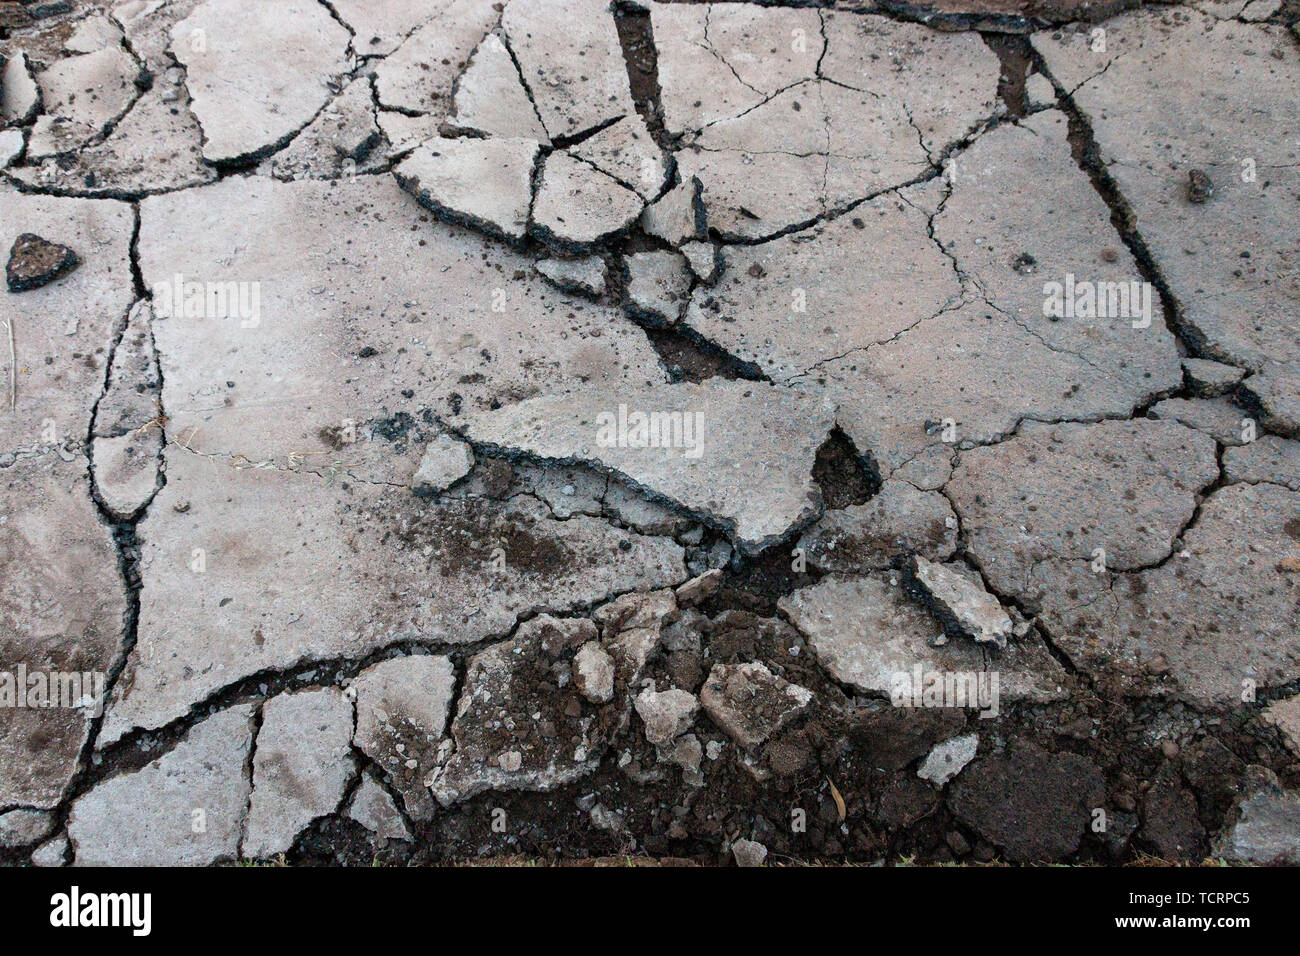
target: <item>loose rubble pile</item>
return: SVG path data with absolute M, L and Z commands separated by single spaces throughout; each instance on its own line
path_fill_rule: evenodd
M 8 251 L 0 311 L 0 861 L 40 865 L 385 862 L 645 854 L 751 867 L 798 861 L 1131 862 L 1139 858 L 1300 863 L 1300 149 L 1300 41 L 1281 3 L 1149 6 L 1089 24 L 1069 4 L 829 9 L 733 2 L 485 0 L 72 0 L 0 2 L 0 246 Z

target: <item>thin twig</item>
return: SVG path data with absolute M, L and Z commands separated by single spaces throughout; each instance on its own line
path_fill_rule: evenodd
M 16 412 L 16 353 L 12 317 L 6 321 L 8 337 L 10 364 L 9 401 L 11 413 Z

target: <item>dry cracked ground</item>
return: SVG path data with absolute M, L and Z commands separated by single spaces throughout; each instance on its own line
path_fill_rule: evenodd
M 720 862 L 1300 860 L 1300 51 L 1295 6 L 1275 0 L 1211 0 L 1181 5 L 958 2 L 791 6 L 584 0 L 8 0 L 1 3 L 0 237 L 8 287 L 0 296 L 0 861 L 44 865 L 443 861 L 636 855 Z

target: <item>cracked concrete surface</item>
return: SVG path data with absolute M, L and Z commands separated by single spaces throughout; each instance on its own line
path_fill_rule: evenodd
M 1294 701 L 1300 686 L 1300 280 L 1294 232 L 1300 185 L 1300 47 L 1283 6 L 1262 1 L 1145 7 L 1085 25 L 1063 4 L 1024 13 L 953 0 L 890 12 L 757 4 L 512 0 L 86 1 L 0 27 L 0 252 L 27 233 L 74 251 L 77 266 L 0 292 L 0 863 L 206 865 L 244 860 L 432 862 L 504 855 L 860 860 L 1129 862 L 1139 855 L 1296 862 Z M 1112 833 L 1089 827 L 1098 807 L 1118 821 Z M 790 806 L 807 809 L 807 828 L 789 832 Z

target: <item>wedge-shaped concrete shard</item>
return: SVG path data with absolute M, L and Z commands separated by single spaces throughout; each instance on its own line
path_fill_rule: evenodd
M 34 115 L 40 104 L 40 90 L 32 74 L 30 64 L 24 52 L 17 51 L 6 56 L 3 71 L 0 75 L 0 115 L 6 124 L 26 122 Z
M 110 707 L 100 739 L 111 742 L 133 727 L 159 727 L 225 686 L 262 671 L 289 668 L 319 659 L 354 658 L 401 642 L 466 643 L 508 633 L 520 615 L 540 606 L 564 612 L 634 588 L 671 586 L 686 580 L 682 548 L 666 538 L 650 538 L 623 531 L 598 518 L 553 519 L 543 504 L 524 496 L 503 505 L 482 499 L 437 501 L 413 496 L 407 487 L 256 468 L 236 469 L 226 458 L 198 456 L 173 443 L 167 452 L 167 481 L 141 524 L 143 585 L 138 638 L 118 700 Z M 186 608 L 184 625 L 178 625 L 178 608 Z
M 1108 24 L 1105 51 L 1093 52 L 1086 33 L 1036 34 L 1033 41 L 1053 73 L 1091 123 L 1102 161 L 1132 211 L 1137 229 L 1180 309 L 1184 335 L 1196 353 L 1253 370 L 1244 387 L 1255 395 L 1270 426 L 1289 432 L 1300 432 L 1300 324 L 1295 307 L 1295 196 L 1300 190 L 1300 148 L 1294 138 L 1276 132 L 1300 124 L 1300 50 L 1280 26 L 1221 21 L 1192 10 L 1166 16 L 1153 10 L 1130 13 Z M 1192 202 L 1188 189 L 1193 170 L 1207 177 L 1211 194 L 1206 202 Z
M 457 129 L 486 136 L 527 138 L 549 145 L 549 139 L 521 81 L 518 69 L 500 37 L 489 33 L 476 50 L 465 72 L 457 79 L 452 113 L 447 122 Z
M 548 156 L 544 164 L 532 211 L 532 231 L 542 240 L 563 250 L 581 251 L 624 230 L 635 220 L 644 207 L 644 202 L 636 193 L 600 170 L 562 151 L 557 151 Z
M 1134 261 L 1121 251 L 1108 263 L 1102 250 L 1121 248 L 1107 208 L 1070 156 L 1065 119 L 1057 111 L 1044 111 L 1015 126 L 1003 125 L 981 136 L 961 158 L 951 194 L 934 215 L 933 233 L 968 284 L 973 301 L 924 320 L 889 341 L 823 364 L 803 382 L 829 391 L 840 402 L 840 424 L 859 447 L 870 448 L 885 474 L 931 445 L 985 442 L 1010 433 L 1021 419 L 1095 418 L 1126 415 L 1151 396 L 1176 388 L 1183 379 L 1174 339 L 1164 324 L 1155 291 L 1143 282 Z
M 1064 696 L 1067 676 L 1043 646 L 1032 638 L 1022 639 L 998 653 L 964 641 L 937 642 L 944 629 L 884 573 L 860 576 L 828 575 L 815 585 L 798 590 L 778 601 L 778 609 L 806 636 L 818 660 L 833 678 L 863 693 L 889 696 L 896 706 L 966 707 L 996 715 L 1003 700 L 1049 701 Z M 922 695 L 947 685 L 964 696 L 939 697 L 928 703 Z
M 899 333 L 961 301 L 962 288 L 950 263 L 927 233 L 928 217 L 901 195 L 881 196 L 830 222 L 759 245 L 729 247 L 722 253 L 731 281 L 695 290 L 685 323 L 738 358 L 755 364 L 774 379 L 788 383 L 823 363 L 896 337 Z M 925 192 L 938 191 L 939 185 L 929 185 Z
M 253 734 L 251 705 L 240 705 L 216 713 L 190 729 L 173 749 L 138 771 L 128 771 L 103 781 L 73 803 L 68 820 L 68 835 L 75 853 L 74 864 L 85 866 L 205 866 L 237 858 L 241 830 L 249 800 L 250 782 L 246 767 Z
M 472 226 L 493 235 L 516 242 L 521 241 L 526 233 L 532 196 L 532 176 L 539 145 L 535 140 L 519 138 L 457 139 L 432 138 L 424 143 L 394 170 L 397 180 L 423 204 L 445 221 Z
M 654 199 L 665 184 L 667 171 L 662 154 L 645 123 L 638 114 L 631 114 L 569 148 L 569 153 L 591 164 L 648 200 Z
M 436 222 L 390 177 L 362 176 L 355 180 L 282 182 L 264 177 L 242 178 L 143 201 L 139 251 L 144 280 L 153 294 L 155 338 L 164 374 L 168 432 L 194 450 L 301 468 L 410 484 L 424 446 L 434 430 L 426 410 L 448 416 L 586 382 L 664 380 L 649 341 L 621 312 L 565 296 L 531 273 L 532 261 L 489 239 Z
M 5 582 L 0 599 L 0 762 L 0 805 L 56 806 L 77 766 L 77 759 L 107 689 L 107 675 L 120 652 L 125 632 L 126 596 L 111 532 L 95 512 L 83 457 L 65 462 L 53 451 L 0 468 L 0 576 Z
M 172 28 L 171 53 L 186 67 L 186 82 L 204 137 L 203 156 L 210 161 L 231 161 L 254 155 L 279 145 L 311 121 L 330 98 L 330 83 L 349 69 L 346 53 L 350 36 L 322 4 L 296 0 L 283 4 L 246 4 L 236 0 L 208 0 Z
M 129 251 L 133 224 L 132 209 L 125 203 L 21 194 L 11 189 L 0 189 L 0 216 L 11 244 L 16 236 L 31 232 L 57 243 L 74 246 L 81 265 L 55 282 L 22 293 L 0 295 L 0 333 L 6 336 L 0 394 L 6 408 L 0 418 L 0 451 L 14 452 L 20 449 L 82 442 L 89 430 L 91 410 L 103 389 L 113 330 L 126 314 L 134 297 Z M 9 398 L 9 362 L 5 324 L 12 327 L 16 358 L 15 395 Z
M 339 176 L 353 176 L 367 168 L 372 148 L 378 144 L 381 135 L 376 121 L 370 79 L 359 78 L 352 81 L 282 150 L 264 161 L 258 171 L 284 179 L 313 178 L 331 178 Z
M 822 25 L 816 10 L 779 8 L 743 3 L 686 4 L 651 2 L 649 7 L 656 46 L 659 84 L 666 128 L 672 135 L 699 129 L 750 110 L 782 89 L 814 76 L 824 49 Z
M 449 658 L 442 656 L 410 655 L 382 661 L 359 674 L 352 684 L 356 696 L 357 714 L 355 742 L 385 773 L 403 799 L 408 815 L 417 820 L 429 819 L 435 809 L 426 781 L 439 764 L 440 748 L 455 690 L 455 674 Z
M 427 18 L 395 51 L 378 64 L 375 70 L 377 98 L 381 106 L 406 112 L 429 115 L 441 121 L 451 111 L 453 84 L 485 36 L 497 23 L 499 16 L 494 0 L 451 0 L 427 9 Z M 359 44 L 358 52 L 364 52 L 364 44 Z
M 502 15 L 502 25 L 543 124 L 552 139 L 588 131 L 618 117 L 635 114 L 625 63 L 613 16 L 606 0 L 571 0 L 564 6 L 564 16 L 557 16 L 557 8 L 547 0 L 510 0 Z
M 723 528 L 745 552 L 754 553 L 777 541 L 820 508 L 820 492 L 810 474 L 816 453 L 832 427 L 835 409 L 819 401 L 782 387 L 716 378 L 700 383 L 576 390 L 568 396 L 546 396 L 497 410 L 466 416 L 463 432 L 471 442 L 508 452 L 568 463 L 582 461 L 619 474 L 638 487 Z
M 350 748 L 354 720 L 352 703 L 337 688 L 325 687 L 278 695 L 263 706 L 252 767 L 252 789 L 240 852 L 246 857 L 263 858 L 288 851 L 299 832 L 316 818 L 336 811 L 355 768 Z

